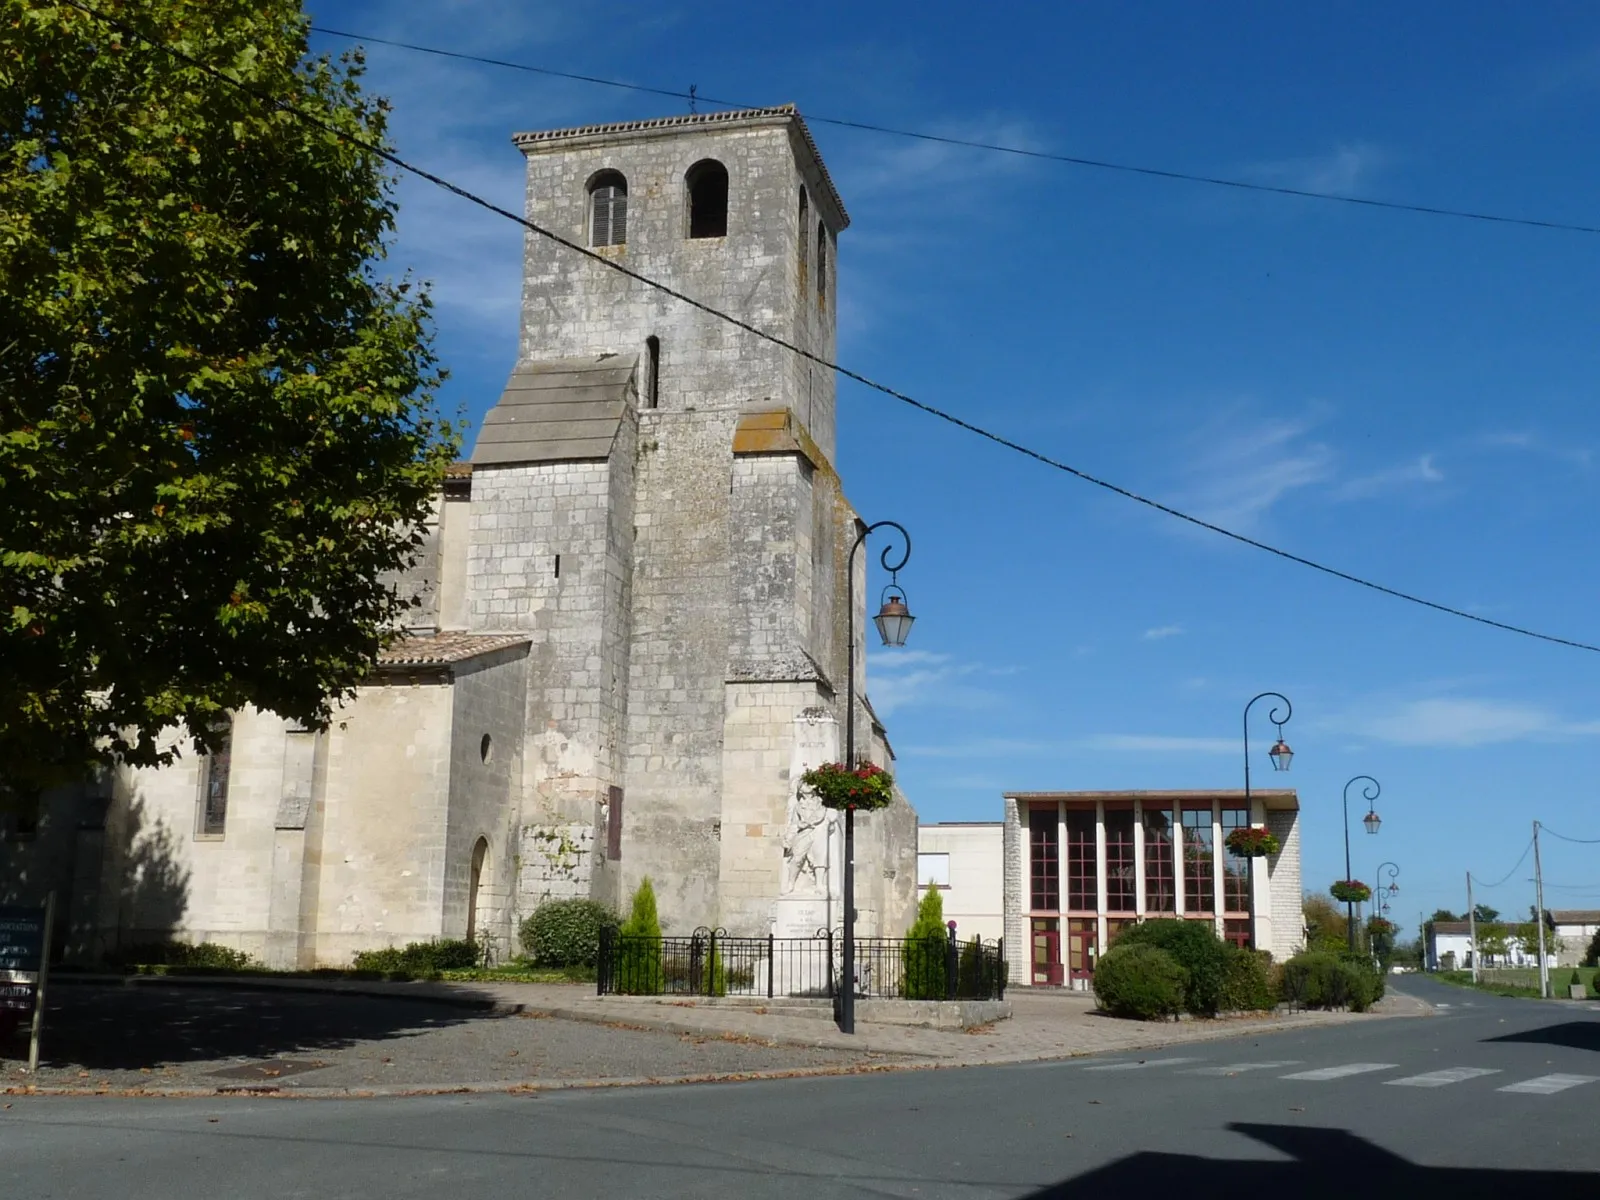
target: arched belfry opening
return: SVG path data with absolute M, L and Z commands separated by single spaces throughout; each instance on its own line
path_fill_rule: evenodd
M 728 231 L 729 177 L 725 165 L 715 160 L 707 159 L 694 164 L 685 175 L 688 210 L 688 236 L 692 239 L 725 237 Z

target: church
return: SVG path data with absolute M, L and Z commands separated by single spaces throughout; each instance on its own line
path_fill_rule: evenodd
M 527 233 L 517 362 L 466 460 L 449 470 L 405 588 L 420 602 L 368 682 L 320 733 L 252 709 L 232 714 L 223 749 L 157 770 L 116 769 L 95 784 L 50 795 L 36 826 L 9 826 L 0 845 L 0 903 L 30 903 L 55 890 L 64 950 L 88 961 L 133 944 L 169 939 L 229 945 L 278 968 L 346 964 L 356 951 L 435 938 L 479 938 L 501 959 L 515 952 L 517 924 L 547 899 L 588 896 L 622 909 L 643 877 L 654 881 L 665 933 L 712 927 L 743 935 L 807 936 L 842 925 L 842 844 L 836 817 L 797 794 L 802 771 L 843 756 L 842 722 L 854 721 L 858 757 L 894 769 L 892 748 L 865 695 L 866 554 L 847 562 L 862 525 L 836 470 L 836 383 L 830 369 L 610 267 L 612 262 L 830 362 L 836 349 L 837 241 L 850 219 L 805 124 L 791 105 L 516 134 L 527 164 L 527 219 L 569 243 Z M 916 899 L 916 813 L 900 793 L 889 808 L 856 821 L 857 932 L 893 937 L 910 926 Z M 853 608 L 856 706 L 844 712 Z

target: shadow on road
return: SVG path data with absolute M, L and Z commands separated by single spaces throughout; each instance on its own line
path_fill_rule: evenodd
M 437 1028 L 490 1018 L 484 1010 L 405 999 L 156 986 L 108 987 L 73 985 L 52 988 L 48 1004 L 43 1047 L 43 1066 L 136 1070 L 180 1063 L 236 1058 L 270 1058 L 288 1054 L 340 1049 L 362 1042 L 413 1036 Z
M 1553 1045 L 1582 1050 L 1600 1051 L 1600 1021 L 1570 1021 L 1486 1039 L 1490 1043 L 1528 1043 Z
M 1520 1195 L 1553 1194 L 1547 1189 L 1592 1185 L 1593 1174 L 1550 1170 L 1525 1171 L 1476 1167 L 1429 1167 L 1412 1163 L 1341 1129 L 1233 1123 L 1227 1127 L 1289 1157 L 1290 1161 L 1223 1159 L 1151 1152 L 1135 1154 L 1109 1165 L 1032 1193 L 1027 1200 L 1065 1200 L 1070 1197 L 1181 1195 L 1186 1200 L 1260 1195 L 1293 1197 L 1297 1200 L 1348 1200 L 1354 1194 L 1484 1200 Z

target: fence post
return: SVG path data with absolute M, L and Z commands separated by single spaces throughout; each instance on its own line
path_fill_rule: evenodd
M 1002 936 L 997 942 L 996 962 L 997 980 L 994 990 L 994 998 L 1003 1000 L 1006 986 L 1008 982 L 1008 972 L 1005 954 L 1005 940 Z
M 838 994 L 834 976 L 833 961 L 833 938 L 831 925 L 826 932 L 826 963 L 827 993 L 830 998 L 837 998 Z
M 611 969 L 611 954 L 613 931 L 608 925 L 601 925 L 597 961 L 597 995 L 606 995 L 609 974 Z
M 958 990 L 959 952 L 955 922 L 951 920 L 948 924 L 948 935 L 946 949 L 946 1000 L 953 1000 L 957 998 Z
M 771 1000 L 774 996 L 774 975 L 775 937 L 769 930 L 768 941 L 768 966 L 767 997 Z
M 709 948 L 705 965 L 704 974 L 706 981 L 706 995 L 714 997 L 717 993 L 718 982 L 717 975 L 718 960 L 717 955 L 716 932 L 714 927 L 709 933 Z

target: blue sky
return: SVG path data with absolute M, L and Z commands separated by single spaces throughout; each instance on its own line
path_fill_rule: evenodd
M 1600 237 L 1381 211 L 1104 172 L 812 125 L 855 222 L 838 245 L 843 363 L 1089 471 L 1301 554 L 1488 616 L 1583 640 L 1600 641 L 1592 522 L 1599 486 Z M 901 578 L 919 620 L 907 651 L 872 655 L 869 692 L 891 728 L 901 780 L 924 820 L 997 819 L 1002 789 L 1231 787 L 1241 784 L 1240 709 L 1254 693 L 1275 688 L 1294 700 L 1292 774 L 1272 777 L 1263 705 L 1252 731 L 1258 784 L 1289 782 L 1301 792 L 1308 888 L 1343 876 L 1339 788 L 1358 772 L 1381 779 L 1382 833 L 1351 832 L 1354 874 L 1370 882 L 1381 859 L 1401 865 L 1397 917 L 1462 905 L 1466 869 L 1490 883 L 1511 871 L 1537 817 L 1568 836 L 1600 838 L 1594 774 L 1600 752 L 1600 656 L 1542 644 L 1404 605 L 1229 543 L 1040 467 L 845 381 L 838 462 L 859 512 L 909 526 L 916 552 Z M 482 0 L 323 0 L 312 14 L 332 27 L 729 99 L 1094 158 L 1372 197 L 1600 225 L 1593 143 L 1600 111 L 1600 9 L 1554 2 L 1522 14 L 1498 6 L 1414 5 L 1006 5 L 975 26 L 970 5 L 687 6 Z M 523 180 L 512 131 L 682 112 L 673 100 L 371 47 L 369 86 L 394 100 L 397 148 L 415 161 L 516 210 Z M 392 262 L 433 281 L 449 402 L 477 418 L 495 398 L 515 355 L 519 229 L 407 180 Z M 1550 907 L 1600 906 L 1600 848 L 1546 841 Z M 1510 913 L 1531 904 L 1531 860 L 1485 899 Z

